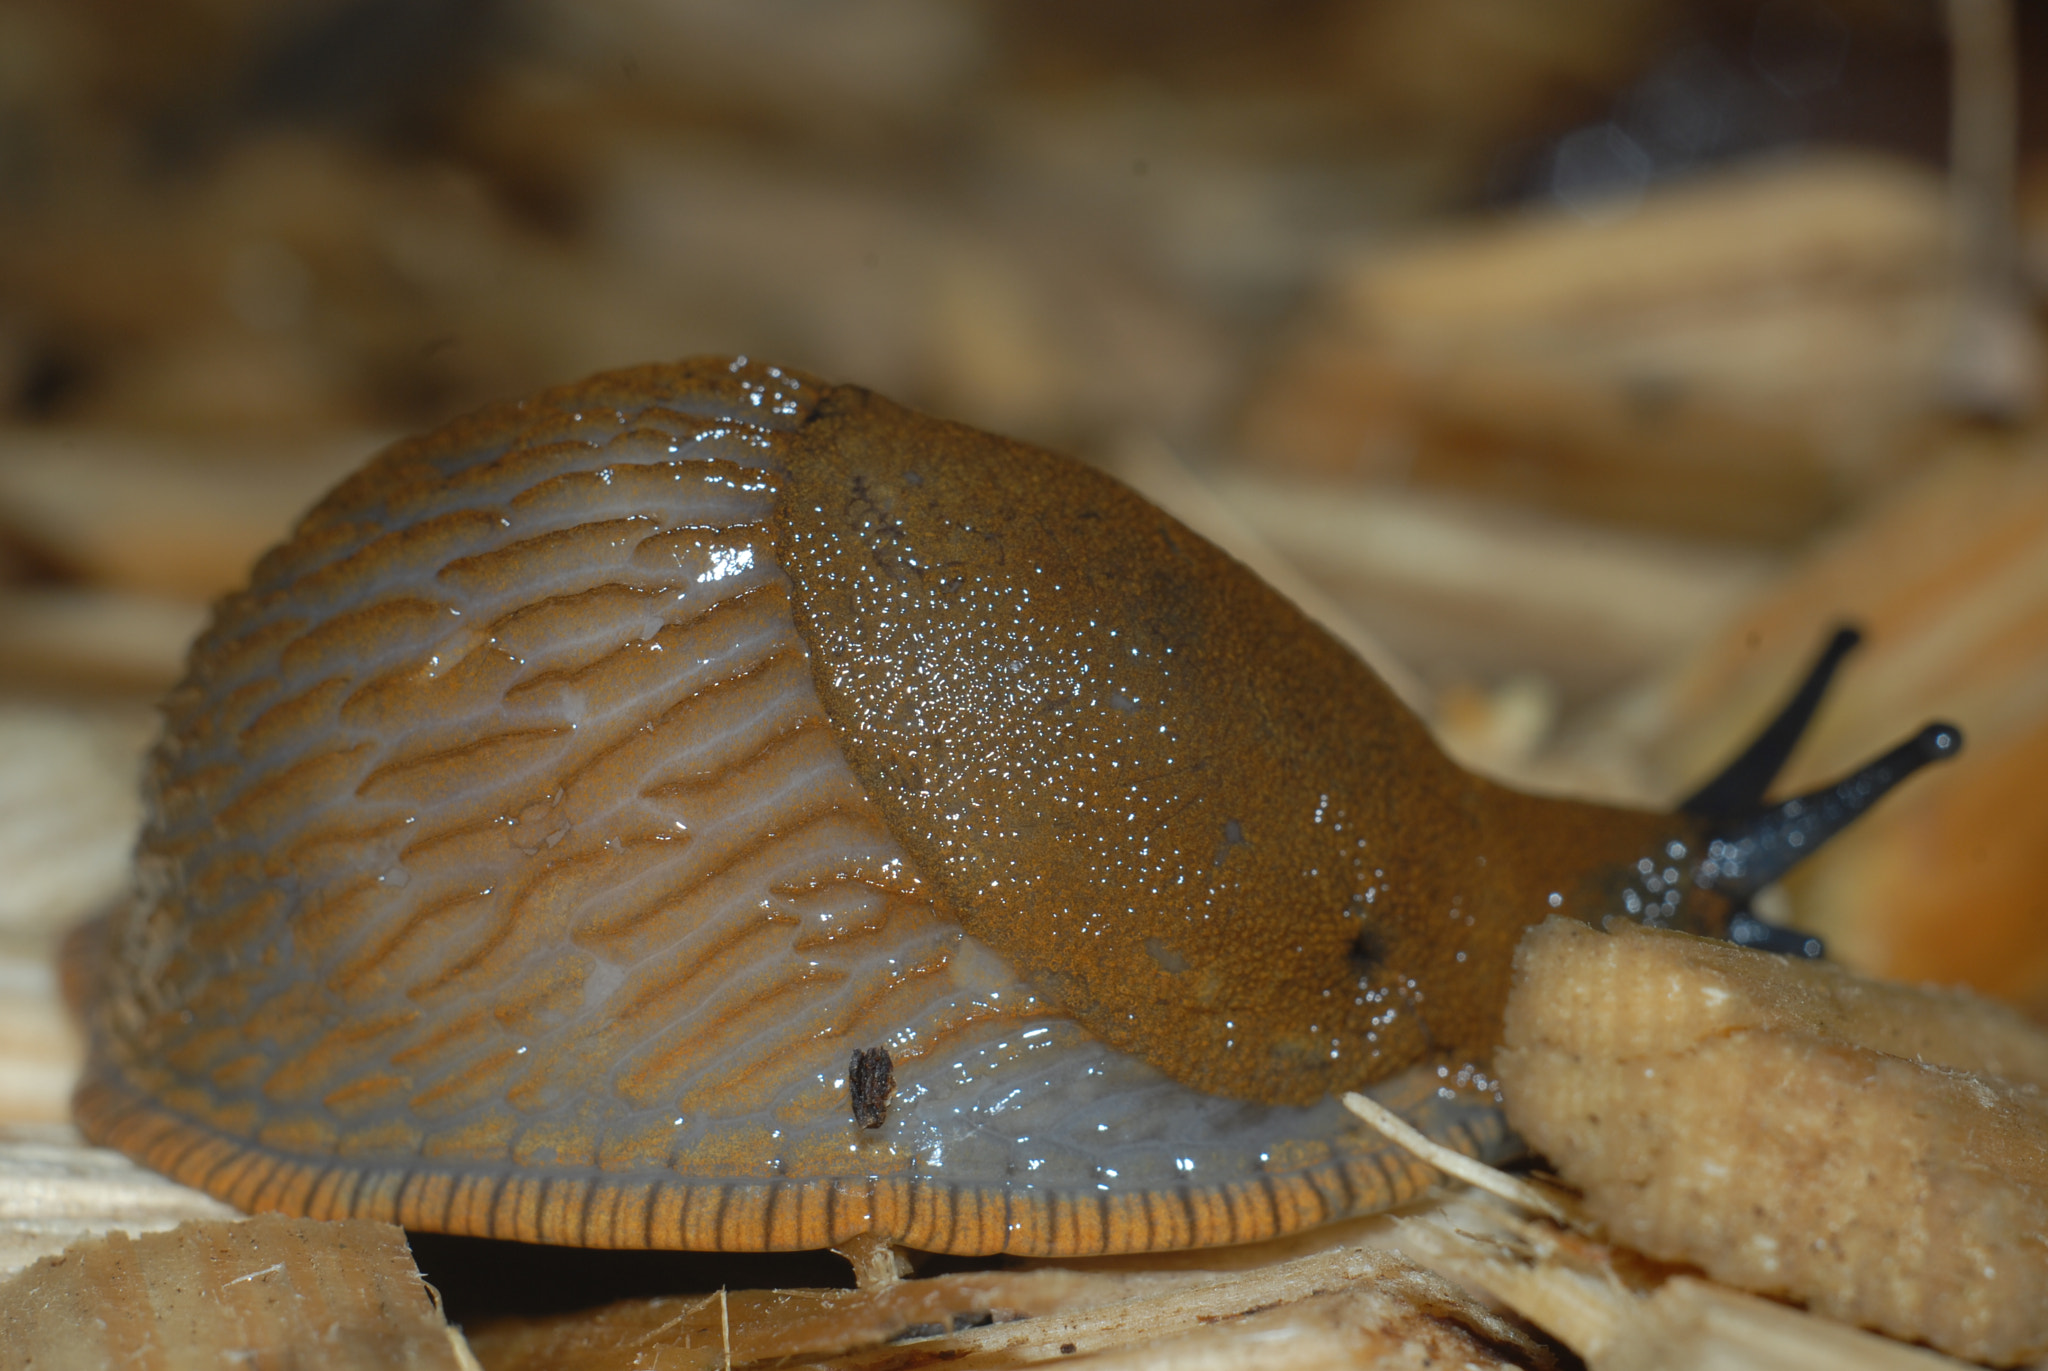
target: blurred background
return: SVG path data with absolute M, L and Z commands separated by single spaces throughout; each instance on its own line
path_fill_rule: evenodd
M 1938 714 L 1968 731 L 1967 756 L 1915 780 L 1774 897 L 1770 912 L 1826 935 L 1839 958 L 1886 975 L 1971 984 L 2048 1015 L 2048 450 L 2036 414 L 2041 365 L 2033 295 L 2048 269 L 2048 13 L 1993 0 L 1125 0 L 0 0 L 0 1066 L 0 1117 L 61 1117 L 76 1046 L 56 1009 L 49 955 L 61 928 L 122 895 L 140 756 L 204 608 L 329 484 L 394 435 L 597 368 L 711 351 L 766 357 L 1103 464 L 1239 555 L 1365 653 L 1467 763 L 1529 786 L 1667 806 L 1736 751 L 1842 619 L 1869 630 L 1785 780 L 1788 793 L 1832 778 Z

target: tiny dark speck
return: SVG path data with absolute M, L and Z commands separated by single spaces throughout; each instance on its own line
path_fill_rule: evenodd
M 1073 1355 L 1078 1351 L 1077 1344 L 1071 1343 L 1062 1343 L 1059 1350 L 1062 1355 Z
M 893 1063 L 886 1047 L 854 1049 L 849 1064 L 849 1087 L 853 1117 L 863 1128 L 872 1129 L 881 1127 L 885 1120 L 888 1101 L 893 1087 Z
M 1384 939 L 1376 929 L 1368 927 L 1360 932 L 1354 940 L 1349 953 L 1350 960 L 1354 968 L 1361 973 L 1370 974 L 1383 964 L 1387 951 Z

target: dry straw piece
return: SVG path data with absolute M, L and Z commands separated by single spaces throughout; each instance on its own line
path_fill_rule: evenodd
M 1515 1127 L 1584 1193 L 1586 1211 L 1612 1238 L 1661 1260 L 1692 1263 L 1728 1285 L 1796 1300 L 1821 1313 L 1975 1360 L 2011 1366 L 2048 1352 L 2048 1151 L 2047 1038 L 2010 1011 L 1963 993 L 1869 982 L 1833 964 L 1793 961 L 1673 933 L 1620 925 L 1611 935 L 1553 918 L 1522 942 L 1497 1065 Z
M 1629 1254 L 1474 1198 L 1454 1202 L 1444 1212 L 1401 1223 L 1402 1247 L 1437 1271 L 1490 1296 L 1559 1338 L 1583 1358 L 1591 1371 L 1922 1371 L 1964 1371 L 1961 1362 L 1684 1274 L 1641 1289 L 1650 1273 L 1632 1269 Z
M 1562 1224 L 1570 1221 L 1569 1211 L 1555 1196 L 1532 1184 L 1430 1140 L 1387 1107 L 1353 1091 L 1342 1098 L 1346 1108 L 1391 1140 L 1395 1141 L 1447 1175 L 1508 1202 Z
M 1007 1368 L 1086 1357 L 1088 1366 L 1181 1371 L 1211 1368 L 1501 1367 L 1549 1365 L 1546 1349 L 1464 1291 L 1392 1251 L 1348 1247 L 1236 1272 L 1080 1271 L 1057 1269 L 964 1273 L 859 1290 L 732 1291 L 727 1326 L 717 1294 L 625 1301 L 601 1310 L 537 1319 L 503 1319 L 468 1330 L 478 1357 L 493 1371 L 618 1371 L 657 1364 L 666 1371 L 704 1371 L 731 1366 L 801 1365 L 867 1371 L 927 1366 Z

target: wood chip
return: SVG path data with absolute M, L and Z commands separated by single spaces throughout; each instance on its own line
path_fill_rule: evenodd
M 10 432 L 0 458 L 0 526 L 28 540 L 45 557 L 92 583 L 200 604 L 245 582 L 249 567 L 261 552 L 282 538 L 312 502 L 380 445 L 371 434 L 343 433 L 257 438 L 231 433 L 182 442 L 158 433 L 60 429 Z
M 60 1002 L 56 974 L 46 957 L 21 957 L 0 950 L 0 1125 L 15 1122 L 63 1123 L 69 1119 L 69 1099 L 84 1058 L 83 1038 Z
M 227 1366 L 287 1366 L 315 1371 L 373 1368 L 462 1371 L 458 1337 L 446 1325 L 396 1226 L 361 1221 L 327 1222 L 264 1216 L 242 1221 L 200 1221 L 134 1239 L 122 1231 L 81 1241 L 58 1255 L 44 1258 L 0 1285 L 0 1344 L 23 1365 L 46 1371 L 91 1371 L 116 1365 L 141 1371 L 180 1371 Z
M 1302 570 L 1314 587 L 1431 680 L 1460 671 L 1491 679 L 1517 671 L 1542 673 L 1577 701 L 1611 690 L 1694 647 L 1701 625 L 1719 622 L 1761 592 L 1779 563 L 1764 552 L 1654 537 L 1435 492 L 1282 479 L 1237 469 L 1217 473 L 1211 497 Z
M 1963 1371 L 1961 1362 L 1682 1274 L 1644 1273 L 1633 1270 L 1629 1254 L 1514 1215 L 1491 1202 L 1472 1201 L 1402 1225 L 1403 1248 L 1433 1268 L 1491 1296 L 1561 1339 L 1595 1371 L 1926 1371 Z
M 1621 925 L 1611 935 L 1553 917 L 1522 941 L 1497 1065 L 1511 1122 L 1585 1197 L 1585 1208 L 1610 1237 L 1661 1260 L 1694 1264 L 1728 1285 L 1803 1302 L 1818 1312 L 1973 1359 L 2009 1366 L 2048 1352 L 2048 1101 L 2048 1037 L 2006 1009 L 1965 994 L 1868 982 L 1833 964 L 1795 961 L 1686 935 Z
M 157 726 L 153 712 L 138 708 L 97 711 L 0 701 L 0 868 L 0 947 L 29 953 L 50 950 L 66 928 L 114 900 L 129 887 L 131 852 L 141 820 L 139 781 L 143 753 Z
M 236 1210 L 201 1192 L 181 1186 L 141 1167 L 117 1152 L 88 1146 L 68 1124 L 15 1124 L 0 1125 L 0 1274 L 12 1273 L 86 1238 L 119 1229 L 138 1234 L 170 1229 L 190 1220 L 234 1217 Z
M 179 679 L 190 642 L 204 626 L 206 614 L 200 604 L 130 591 L 69 587 L 11 587 L 0 593 L 0 680 L 18 690 L 81 692 L 105 696 L 138 696 L 151 701 Z
M 971 1273 L 853 1290 L 819 1289 L 740 1290 L 628 1300 L 600 1308 L 534 1319 L 500 1318 L 470 1328 L 472 1348 L 492 1371 L 531 1367 L 627 1368 L 652 1355 L 665 1366 L 721 1366 L 728 1354 L 735 1365 L 789 1357 L 828 1355 L 883 1344 L 900 1337 L 946 1333 L 1001 1317 L 1006 1321 L 1074 1306 L 1096 1305 L 1124 1293 L 1127 1283 L 1114 1278 L 1055 1271 Z
M 1391 1251 L 1351 1248 L 1238 1272 L 1117 1274 L 1042 1268 L 1028 1271 L 966 1273 L 855 1291 L 733 1291 L 728 1345 L 718 1294 L 621 1302 L 606 1309 L 537 1320 L 500 1320 L 469 1330 L 478 1358 L 494 1371 L 554 1368 L 601 1371 L 656 1364 L 666 1368 L 721 1368 L 729 1346 L 732 1366 L 799 1363 L 870 1371 L 911 1366 L 1008 1367 L 1100 1355 L 1102 1365 L 1172 1371 L 1211 1366 L 1542 1366 L 1549 1360 L 1541 1345 L 1467 1295 Z
M 1945 248 L 1947 209 L 1939 180 L 1916 167 L 1867 157 L 1828 156 L 1717 173 L 1654 190 L 1635 213 L 1595 224 L 1554 205 L 1365 255 L 1336 281 L 1326 308 L 1337 320 L 1284 361 L 1251 406 L 1244 445 L 1254 456 L 1328 474 L 1468 487 L 1638 526 L 1782 542 L 1809 532 L 1915 452 L 1938 400 L 1939 370 L 1956 306 Z

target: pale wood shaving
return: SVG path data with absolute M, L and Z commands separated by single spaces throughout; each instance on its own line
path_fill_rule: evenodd
M 288 1366 L 313 1371 L 459 1371 L 462 1363 L 433 1297 L 412 1262 L 402 1229 L 363 1220 L 330 1222 L 264 1216 L 240 1221 L 199 1221 L 133 1239 L 123 1231 L 79 1241 L 58 1255 L 45 1257 L 0 1285 L 0 1346 L 37 1371 L 91 1371 L 115 1365 L 140 1371 L 174 1371 L 223 1366 Z
M 78 1241 L 117 1229 L 136 1234 L 171 1229 L 188 1220 L 234 1218 L 236 1211 L 217 1200 L 145 1170 L 117 1152 L 88 1146 L 69 1125 L 0 1124 L 0 1274 L 15 1272 Z
M 1645 1292 L 1632 1289 L 1614 1269 L 1614 1252 L 1564 1233 L 1543 1221 L 1520 1218 L 1495 1204 L 1475 1199 L 1441 1215 L 1404 1222 L 1403 1244 L 1427 1265 L 1491 1296 L 1562 1339 L 1596 1371 L 1927 1371 L 1966 1363 L 1687 1276 L 1673 1276 Z
M 1348 1371 L 1369 1366 L 1379 1371 L 1488 1371 L 1531 1364 L 1522 1358 L 1505 1359 L 1497 1349 L 1457 1326 L 1423 1315 L 1406 1303 L 1402 1289 L 1367 1288 L 1310 1297 L 1294 1305 L 1213 1321 L 1194 1331 L 1147 1345 L 1129 1346 L 1092 1355 L 1059 1356 L 1060 1365 L 1078 1364 L 1096 1371 Z M 969 1359 L 961 1363 L 970 1367 L 1032 1364 L 1022 1361 Z
M 1915 167 L 1867 156 L 1822 154 L 1798 162 L 1731 168 L 1650 190 L 1636 211 L 1594 224 L 1560 204 L 1473 222 L 1405 244 L 1360 251 L 1335 287 L 1322 328 L 1308 337 L 1254 403 L 1246 443 L 1253 453 L 1338 475 L 1471 487 L 1641 527 L 1779 541 L 1804 535 L 1908 461 L 1922 441 L 1957 303 L 1947 255 L 1947 207 L 1939 179 Z
M 1395 1252 L 1353 1248 L 1233 1273 L 1091 1273 L 1045 1268 L 1030 1271 L 966 1273 L 855 1291 L 731 1292 L 729 1332 L 722 1327 L 717 1295 L 626 1302 L 596 1311 L 541 1320 L 500 1320 L 469 1330 L 479 1358 L 494 1371 L 555 1367 L 608 1371 L 658 1360 L 665 1367 L 717 1367 L 729 1344 L 734 1365 L 801 1364 L 869 1371 L 911 1366 L 1008 1367 L 1103 1356 L 1112 1364 L 1170 1369 L 1223 1364 L 1293 1365 L 1297 1353 L 1311 1365 L 1394 1364 L 1544 1365 L 1546 1354 L 1523 1331 Z M 987 1325 L 895 1342 L 929 1324 L 940 1330 L 980 1316 L 994 1316 Z
M 65 928 L 117 899 L 129 888 L 131 851 L 142 818 L 139 791 L 142 757 L 157 726 L 153 711 L 141 708 L 77 709 L 50 704 L 0 701 L 0 876 L 0 946 L 44 957 Z M 8 598 L 0 595 L 0 656 L 6 652 Z
M 1505 1349 L 1517 1349 L 1525 1364 L 1541 1365 L 1548 1357 L 1522 1330 L 1392 1251 L 1352 1248 L 1224 1275 L 1126 1278 L 1153 1283 L 1154 1288 L 1111 1302 L 1011 1324 L 997 1324 L 917 1345 L 931 1360 L 971 1368 L 1019 1366 L 1115 1351 L 1125 1363 L 1178 1371 L 1183 1356 L 1205 1366 L 1207 1353 L 1193 1335 L 1200 1330 L 1272 1311 L 1277 1316 L 1255 1327 L 1254 1337 L 1272 1342 L 1272 1352 L 1285 1357 L 1296 1320 L 1278 1316 L 1283 1306 L 1291 1306 L 1313 1324 L 1326 1318 L 1327 1309 L 1301 1311 L 1303 1303 L 1341 1293 L 1357 1302 L 1349 1305 L 1353 1326 L 1393 1344 L 1428 1331 L 1465 1330 Z M 902 1364 L 885 1350 L 851 1356 L 830 1364 L 854 1371 L 874 1371 Z M 1481 1364 L 1501 1365 L 1502 1352 L 1493 1352 Z M 1479 1357 L 1479 1348 L 1466 1346 L 1459 1355 Z
M 1941 181 L 1917 166 L 1866 154 L 1835 152 L 1796 162 L 1739 166 L 1665 187 L 1632 215 L 1594 224 L 1558 205 L 1438 233 L 1393 251 L 1362 255 L 1343 280 L 1344 303 L 1356 318 L 1403 337 L 1442 343 L 1473 343 L 1477 334 L 1496 333 L 1500 348 L 1518 348 L 1577 327 L 1619 349 L 1627 343 L 1627 320 L 1669 321 L 1674 327 L 1814 293 L 1849 295 L 1941 281 L 1947 264 L 1948 210 Z M 1809 359 L 1813 367 L 1786 376 L 1776 358 L 1702 350 L 1702 359 L 1773 392 L 1795 388 L 1866 359 Z
M 0 951 L 0 1121 L 61 1123 L 69 1119 L 69 1097 L 85 1054 L 82 1037 L 60 1003 L 55 971 L 46 957 L 23 957 Z
M 1227 470 L 1215 473 L 1208 497 L 1310 574 L 1312 586 L 1334 599 L 1350 617 L 1401 623 L 1434 614 L 1437 634 L 1494 635 L 1501 664 L 1562 675 L 1579 692 L 1651 671 L 1697 643 L 1700 625 L 1721 621 L 1767 587 L 1783 559 L 1762 548 L 1685 541 L 1550 516 L 1445 492 L 1353 485 Z M 1460 645 L 1467 660 L 1486 661 L 1484 645 Z M 1418 642 L 1421 628 L 1408 625 L 1401 641 Z
M 1603 1219 L 1634 1231 L 1613 1200 L 1589 1208 L 1560 1202 L 1535 1186 L 1437 1145 L 1371 1101 L 1353 1094 L 1345 1105 L 1386 1136 L 1507 1207 L 1472 1199 L 1452 1202 L 1443 1212 L 1400 1221 L 1401 1247 L 1433 1268 L 1489 1295 L 1566 1342 L 1596 1371 L 1649 1371 L 1653 1368 L 1931 1367 L 1963 1363 L 1700 1279 L 1634 1271 L 1633 1285 L 1616 1267 L 1626 1255 L 1591 1238 Z M 2029 1081 L 2039 1071 L 2042 1045 L 2010 1012 L 1953 994 L 1869 985 L 1832 966 L 1811 967 L 1714 945 L 1706 949 L 1717 961 L 1754 960 L 1784 985 L 1759 994 L 1749 1016 L 1796 1016 L 1836 1032 L 1860 1026 L 1895 1049 L 1933 1051 L 1941 1060 L 1991 1061 Z M 1585 1001 L 1610 1002 L 1618 987 L 1604 983 L 1575 998 L 1548 980 L 1536 987 L 1518 984 L 1517 996 L 1535 994 L 1569 1022 L 1608 1022 Z M 1766 1150 L 1736 1174 L 1744 1215 L 1795 1207 L 1757 1181 L 1771 1159 Z M 1610 947 L 1608 936 L 1554 919 L 1544 926 L 1552 938 Z M 1634 965 L 1624 980 L 1655 996 L 1675 977 Z M 1983 1320 L 1962 1319 L 1973 1351 L 2002 1350 L 2004 1364 L 2014 1358 L 2011 1336 L 1995 1348 L 1978 1335 Z M 1737 999 L 1736 992 L 1708 985 L 1704 1003 L 1718 1011 Z M 1650 1038 L 1685 1031 L 1650 1015 L 1640 1026 Z M 1554 1085 L 1537 1092 L 1548 1109 L 1573 1110 Z M 1927 1022 L 1930 1008 L 1951 1009 L 1969 1026 Z M 1632 1113 L 1618 1101 L 1602 1100 L 1594 1109 L 1627 1122 Z M 1677 937 L 1627 929 L 1614 936 L 1623 940 Z M 1614 1053 L 1614 1043 L 1583 1048 L 1596 1062 Z M 1908 1199 L 1912 1188 L 1893 1183 L 1882 1188 L 1896 1200 Z M 1687 1192 L 1686 1210 L 1712 1208 L 1704 1197 Z M 1639 1175 L 1619 1188 L 1624 1198 L 1645 1187 Z M 1659 1172 L 1684 1169 L 1668 1157 L 1650 1163 Z M 1938 1324 L 1941 1336 L 1955 1337 L 1949 1317 Z M 1716 1108 L 1729 1092 L 1707 1089 Z
M 825 1355 L 881 1344 L 916 1328 L 950 1328 L 957 1320 L 999 1315 L 1008 1319 L 1107 1302 L 1129 1292 L 1127 1279 L 1055 1271 L 966 1273 L 925 1280 L 897 1280 L 854 1290 L 812 1289 L 746 1290 L 628 1300 L 597 1309 L 533 1319 L 501 1318 L 480 1323 L 470 1330 L 478 1356 L 496 1371 L 522 1367 L 625 1367 L 646 1356 L 683 1365 L 747 1364 L 797 1356 Z
M 343 432 L 312 435 L 212 435 L 194 442 L 147 430 L 48 429 L 13 431 L 0 451 L 0 527 L 16 531 L 92 582 L 197 606 L 244 583 L 249 567 L 319 496 L 382 444 L 377 434 Z
M 1662 1260 L 1692 1264 L 1731 1286 L 1796 1300 L 1823 1314 L 2000 1366 L 2048 1354 L 2048 1171 L 2047 1036 L 2004 1008 L 1961 993 L 1869 982 L 1835 965 L 1780 958 L 1707 939 L 1619 924 L 1611 934 L 1553 918 L 1522 940 L 1496 1069 L 1504 1085 L 1510 1122 L 1576 1186 L 1603 1234 Z
M 0 678 L 46 691 L 79 690 L 150 700 L 169 688 L 181 673 L 187 647 L 206 622 L 203 606 L 138 592 L 62 586 L 58 587 L 10 587 L 0 592 Z
M 861 1233 L 846 1241 L 843 1245 L 832 1250 L 847 1260 L 853 1269 L 857 1285 L 861 1290 L 879 1290 L 888 1288 L 911 1274 L 912 1267 L 904 1251 L 884 1238 L 871 1233 Z

